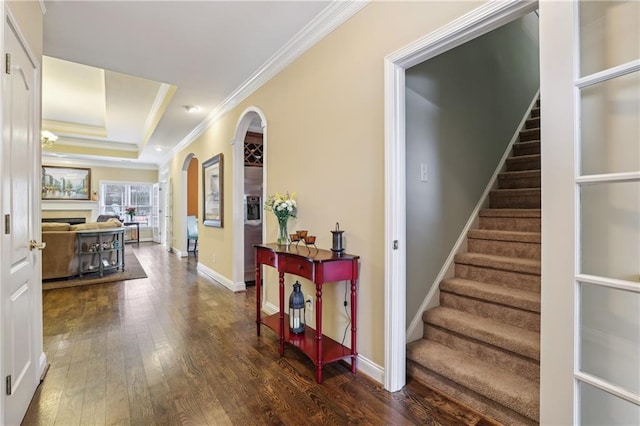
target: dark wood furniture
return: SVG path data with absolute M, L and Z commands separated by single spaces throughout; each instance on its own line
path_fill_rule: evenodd
M 133 242 L 135 241 L 139 246 L 140 238 L 140 223 L 138 222 L 125 222 L 122 224 L 126 227 L 134 227 L 136 228 L 135 233 L 135 238 L 132 237 L 124 242 Z M 133 235 L 133 230 L 131 232 Z
M 257 333 L 259 337 L 262 323 L 279 334 L 279 354 L 284 357 L 284 346 L 286 342 L 298 348 L 310 358 L 316 367 L 316 381 L 322 383 L 322 369 L 324 365 L 344 359 L 351 359 L 351 370 L 354 375 L 357 370 L 357 354 L 356 345 L 358 260 L 359 256 L 346 254 L 338 255 L 328 250 L 296 245 L 282 246 L 275 244 L 255 245 L 256 273 L 256 313 Z M 322 334 L 322 288 L 325 283 L 332 283 L 345 280 L 350 281 L 351 289 L 351 349 Z M 306 325 L 304 334 L 289 334 L 287 307 L 285 303 L 284 273 L 296 275 L 311 280 L 316 286 L 316 330 Z M 261 265 L 266 265 L 276 268 L 279 274 L 279 312 L 262 318 L 261 307 L 262 300 L 261 287 Z

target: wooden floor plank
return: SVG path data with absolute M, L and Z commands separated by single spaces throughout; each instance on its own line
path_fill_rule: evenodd
M 279 357 L 276 333 L 265 330 L 260 338 L 255 335 L 255 286 L 245 292 L 234 293 L 198 273 L 195 256 L 180 259 L 152 243 L 126 246 L 135 251 L 149 278 L 52 290 L 43 292 L 43 321 L 45 351 L 51 364 L 48 374 L 36 393 L 22 424 L 29 425 L 73 424 L 240 425 L 349 425 L 356 424 L 379 425 L 490 425 L 490 421 L 433 391 L 411 381 L 403 390 L 392 394 L 362 374 L 352 375 L 346 364 L 338 363 L 325 366 L 323 384 L 316 384 L 314 367 L 306 356 L 288 345 L 284 357 Z

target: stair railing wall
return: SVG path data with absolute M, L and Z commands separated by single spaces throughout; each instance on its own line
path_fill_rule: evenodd
M 513 146 L 518 140 L 520 132 L 534 107 L 539 96 L 539 89 L 534 96 L 527 110 L 523 116 L 503 154 L 503 155 L 480 198 L 461 233 L 432 284 L 430 285 L 430 289 L 408 327 L 406 334 L 408 343 L 422 338 L 424 330 L 424 324 L 422 316 L 425 311 L 434 307 L 439 306 L 440 293 L 438 284 L 443 280 L 454 276 L 454 261 L 455 255 L 466 251 L 467 247 L 467 234 L 469 230 L 478 227 L 480 210 L 488 206 L 489 202 L 489 195 L 490 191 L 497 188 L 498 174 L 504 171 L 507 158 L 509 157 Z

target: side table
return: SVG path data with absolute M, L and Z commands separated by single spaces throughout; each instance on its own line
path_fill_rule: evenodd
M 139 246 L 140 238 L 140 233 L 139 226 L 140 226 L 139 222 L 125 222 L 122 224 L 126 227 L 136 227 L 135 234 L 135 238 L 129 239 L 131 240 L 127 240 L 124 242 L 131 242 L 135 241 Z
M 256 287 L 256 313 L 257 335 L 260 336 L 260 326 L 263 324 L 275 331 L 279 337 L 279 354 L 284 357 L 284 346 L 286 342 L 298 348 L 309 357 L 316 367 L 316 382 L 322 383 L 322 369 L 324 365 L 344 359 L 351 359 L 351 370 L 354 375 L 357 371 L 357 353 L 356 349 L 357 335 L 357 289 L 359 256 L 344 254 L 339 255 L 328 250 L 293 246 L 282 246 L 275 244 L 255 245 Z M 350 299 L 351 315 L 351 349 L 340 343 L 322 334 L 322 285 L 345 280 L 350 281 L 351 295 Z M 306 325 L 304 333 L 298 335 L 289 333 L 287 308 L 284 298 L 284 273 L 296 275 L 311 280 L 316 286 L 315 314 L 316 320 L 316 330 Z M 279 272 L 279 313 L 262 318 L 261 311 L 261 265 L 273 266 Z

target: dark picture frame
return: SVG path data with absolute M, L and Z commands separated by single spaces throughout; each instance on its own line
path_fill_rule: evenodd
M 202 166 L 203 170 L 203 224 L 206 226 L 223 228 L 224 209 L 223 196 L 223 187 L 224 183 L 223 174 L 223 154 L 221 153 L 214 156 L 210 159 L 204 162 Z
M 55 166 L 50 166 L 42 165 L 42 172 L 41 179 L 42 183 L 41 196 L 42 200 L 90 200 L 91 194 L 91 169 L 87 168 Z

